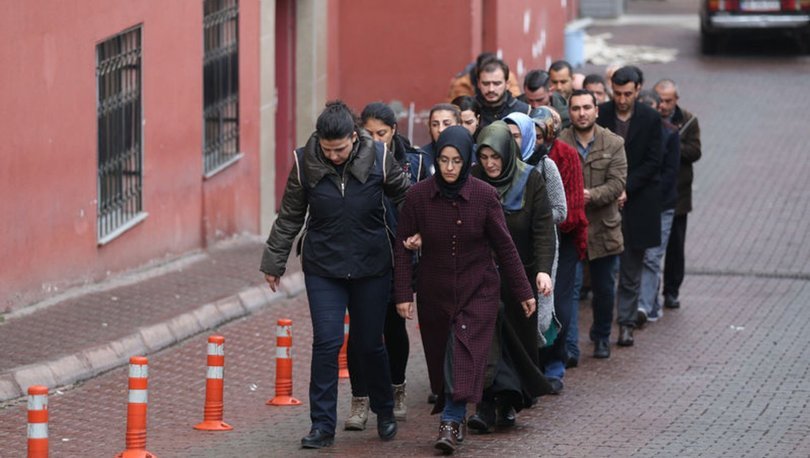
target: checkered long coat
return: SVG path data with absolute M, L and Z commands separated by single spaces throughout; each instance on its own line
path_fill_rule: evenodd
M 440 411 L 443 404 L 445 352 L 452 329 L 452 375 L 453 398 L 457 401 L 479 402 L 482 394 L 485 368 L 493 334 L 500 297 L 500 279 L 493 254 L 497 256 L 499 266 L 512 289 L 514 296 L 522 301 L 534 297 L 524 269 L 504 220 L 504 215 L 495 188 L 471 176 L 454 201 L 441 197 L 434 177 L 411 186 L 400 214 L 395 249 L 395 286 L 394 296 L 396 303 L 413 301 L 411 253 L 404 248 L 403 240 L 418 232 L 422 238 L 422 254 L 418 267 L 416 285 L 418 318 L 432 391 L 441 395 L 433 413 Z

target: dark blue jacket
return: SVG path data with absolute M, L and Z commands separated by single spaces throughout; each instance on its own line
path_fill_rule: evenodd
M 300 242 L 303 273 L 331 278 L 353 279 L 383 275 L 392 268 L 391 233 L 386 223 L 386 195 L 395 206 L 401 203 L 410 184 L 401 167 L 381 143 L 373 141 L 364 130 L 358 130 L 358 139 L 350 156 L 341 172 L 324 157 L 319 145 L 317 133 L 312 135 L 306 145 L 295 152 L 295 164 L 288 179 L 278 216 L 266 244 L 260 270 L 268 274 L 278 276 L 283 274 L 293 241 L 306 220 L 306 226 Z
M 662 121 L 663 159 L 661 174 L 662 210 L 670 210 L 675 208 L 678 196 L 677 184 L 680 161 L 680 137 L 677 128 L 667 122 Z

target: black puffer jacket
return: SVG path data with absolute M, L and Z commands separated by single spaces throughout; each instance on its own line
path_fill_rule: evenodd
M 307 220 L 301 246 L 303 273 L 326 277 L 351 279 L 382 275 L 392 268 L 391 248 L 385 214 L 384 195 L 397 205 L 403 201 L 410 183 L 399 164 L 381 143 L 373 141 L 364 130 L 358 130 L 358 140 L 341 174 L 323 155 L 316 134 L 312 135 L 304 147 L 296 150 L 296 161 L 288 178 L 278 217 L 274 224 L 264 250 L 260 271 L 277 277 L 283 274 L 293 241 Z

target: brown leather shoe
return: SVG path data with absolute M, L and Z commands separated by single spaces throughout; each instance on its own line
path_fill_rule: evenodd
M 441 421 L 438 436 L 434 446 L 436 449 L 440 450 L 445 454 L 451 454 L 457 449 L 457 439 L 460 432 L 459 427 L 459 423 L 452 421 Z
M 620 330 L 619 337 L 617 344 L 624 347 L 633 346 L 634 342 L 633 333 L 633 328 L 628 326 L 620 326 Z

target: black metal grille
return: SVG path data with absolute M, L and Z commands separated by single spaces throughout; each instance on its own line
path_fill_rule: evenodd
M 204 0 L 204 162 L 204 171 L 208 173 L 225 163 L 238 154 L 239 150 L 238 34 L 238 0 Z
M 141 96 L 141 28 L 136 28 L 111 38 L 96 46 L 97 65 L 98 169 L 98 237 L 100 241 L 138 215 L 142 209 L 142 119 Z

